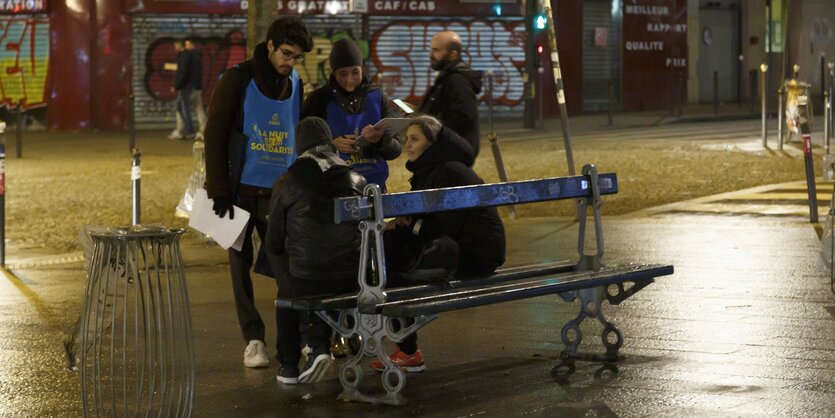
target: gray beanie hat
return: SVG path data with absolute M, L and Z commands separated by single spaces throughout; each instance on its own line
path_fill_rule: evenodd
M 299 122 L 296 128 L 296 135 L 295 142 L 296 154 L 300 155 L 311 148 L 321 145 L 331 144 L 332 138 L 331 130 L 324 119 L 315 116 L 311 116 L 303 119 Z
M 362 55 L 358 47 L 354 41 L 349 38 L 343 38 L 333 43 L 329 59 L 330 66 L 332 71 L 345 67 L 362 66 Z

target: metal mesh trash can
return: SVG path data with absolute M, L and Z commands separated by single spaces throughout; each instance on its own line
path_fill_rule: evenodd
M 92 230 L 93 251 L 89 266 L 81 324 L 81 352 L 80 357 L 82 405 L 85 417 L 122 416 L 141 416 L 190 417 L 192 410 L 195 378 L 194 347 L 187 289 L 179 245 L 182 229 L 171 230 L 163 227 L 138 226 Z

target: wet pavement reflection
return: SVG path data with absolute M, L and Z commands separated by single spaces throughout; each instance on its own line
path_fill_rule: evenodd
M 835 306 L 827 277 L 816 268 L 815 258 L 820 246 L 814 230 L 800 217 L 773 218 L 675 213 L 660 213 L 641 217 L 604 217 L 605 259 L 610 264 L 627 261 L 674 264 L 677 273 L 660 279 L 617 306 L 604 306 L 604 313 L 624 332 L 623 360 L 613 367 L 593 362 L 575 362 L 573 374 L 555 380 L 551 370 L 559 364 L 561 324 L 575 315 L 574 306 L 545 297 L 444 314 L 421 333 L 420 342 L 429 370 L 410 377 L 404 394 L 411 403 L 399 408 L 340 402 L 336 367 L 329 371 L 324 383 L 283 387 L 275 383 L 276 361 L 266 370 L 246 370 L 240 362 L 245 345 L 239 335 L 223 251 L 189 234 L 183 241 L 195 334 L 198 371 L 194 417 L 403 416 L 637 416 L 835 416 Z M 80 314 L 85 273 L 82 262 L 11 271 L 0 278 L 0 399 L 0 417 L 73 417 L 81 415 L 79 374 L 68 370 L 62 343 Z M 538 219 L 508 221 L 509 261 L 520 264 L 576 257 L 576 226 L 566 220 Z M 268 351 L 274 355 L 275 331 L 270 313 L 276 284 L 268 278 L 255 280 L 259 308 L 268 320 Z M 583 349 L 600 352 L 599 330 L 585 323 Z

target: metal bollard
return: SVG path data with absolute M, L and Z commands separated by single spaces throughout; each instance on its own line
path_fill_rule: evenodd
M 713 111 L 714 115 L 719 115 L 719 79 L 718 72 L 714 71 L 713 76 Z
M 22 134 L 24 122 L 24 112 L 21 105 L 19 105 L 17 115 L 16 138 L 16 158 L 22 158 Z
M 778 141 L 778 149 L 782 151 L 784 142 L 784 118 L 783 120 L 784 112 L 784 107 L 785 95 L 786 91 L 782 85 L 777 91 L 778 95 L 778 102 L 777 119 L 778 125 L 777 129 Z
M 614 89 L 613 82 L 611 79 L 607 81 L 608 87 L 608 126 L 613 126 L 613 113 Z
M 761 96 L 762 129 L 761 136 L 762 134 L 762 146 L 767 149 L 767 129 L 766 125 L 767 119 L 767 106 L 766 83 L 766 75 L 768 67 L 766 64 L 761 64 L 760 68 L 762 73 L 761 82 L 761 88 L 760 92 Z
M 134 148 L 132 151 L 132 167 L 131 171 L 132 191 L 132 224 L 137 226 L 140 222 L 140 216 L 141 212 L 140 201 L 140 193 L 141 173 L 140 160 L 141 154 L 139 148 Z
M 831 104 L 830 99 L 829 92 L 824 90 L 824 98 L 823 96 L 824 104 L 824 144 L 825 154 L 829 156 L 830 144 L 830 136 L 831 122 L 829 117 Z
M 80 328 L 81 338 L 80 353 L 81 397 L 84 417 L 127 416 L 160 416 L 189 417 L 192 413 L 195 382 L 194 345 L 187 287 L 179 243 L 184 230 L 159 227 L 132 226 L 121 228 L 100 228 L 92 230 L 93 251 L 89 266 Z
M 539 85 L 538 91 L 539 90 L 537 99 L 538 105 L 538 129 L 544 129 L 543 115 L 544 111 L 543 105 L 544 103 L 544 69 L 541 65 L 537 68 Z

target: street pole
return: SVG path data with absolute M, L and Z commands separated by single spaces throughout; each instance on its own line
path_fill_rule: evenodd
M 762 130 L 761 134 L 762 140 L 762 146 L 767 149 L 767 131 L 766 127 L 767 117 L 767 105 L 766 82 L 766 78 L 768 66 L 765 64 L 761 64 L 760 68 L 762 73 L 761 82 L 761 87 L 760 92 L 761 96 Z
M 524 93 L 524 101 L 523 128 L 534 129 L 536 121 L 535 117 L 536 105 L 534 96 L 535 94 L 535 67 L 534 62 L 536 54 L 536 31 L 533 17 L 537 15 L 538 11 L 538 1 L 534 0 L 528 0 L 526 6 L 526 17 L 525 30 L 527 35 L 525 43 L 525 65 L 523 69 L 522 78 Z
M 767 24 L 766 28 L 767 32 L 767 40 L 766 59 L 766 63 L 770 65 L 772 60 L 773 44 L 773 13 L 772 0 L 766 0 L 767 14 Z M 763 75 L 765 79 L 769 75 L 763 69 Z M 770 85 L 769 80 L 766 80 L 765 85 L 766 86 Z
M 718 72 L 714 70 L 713 77 L 713 111 L 714 115 L 718 115 L 719 111 L 719 81 Z
M 830 144 L 830 117 L 829 119 L 830 105 L 831 107 L 829 92 L 824 90 L 824 98 L 823 96 L 824 104 L 824 140 L 825 154 L 829 156 Z
M 6 123 L 0 120 L 0 267 L 5 269 L 5 190 L 5 133 Z
M 561 124 L 569 173 L 572 176 L 576 174 L 573 157 L 573 152 L 569 127 L 563 81 L 561 73 L 559 58 L 557 47 L 555 22 L 549 1 L 545 7 L 545 11 L 547 19 L 549 44 L 551 53 L 552 69 L 555 82 L 556 96 L 560 111 L 561 120 Z
M 829 79 L 829 94 L 830 102 L 827 114 L 829 118 L 830 122 L 830 137 L 835 138 L 835 130 L 832 125 L 833 121 L 833 103 L 832 105 L 833 97 L 833 82 L 835 82 L 835 63 L 831 62 L 827 64 L 829 72 L 828 71 Z

